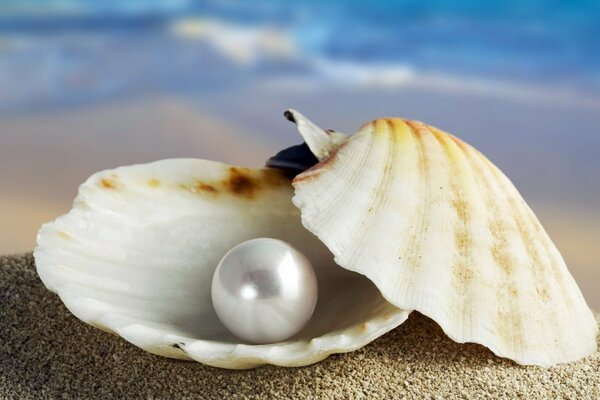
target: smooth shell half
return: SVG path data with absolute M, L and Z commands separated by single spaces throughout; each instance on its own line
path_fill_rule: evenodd
M 532 211 L 506 176 L 476 149 L 449 134 L 417 121 L 388 118 L 368 123 L 334 150 L 326 144 L 327 132 L 313 128 L 310 135 L 320 135 L 322 141 L 306 141 L 321 162 L 294 179 L 295 195 L 293 202 L 301 209 L 303 225 L 320 238 L 332 252 L 338 265 L 366 276 L 377 286 L 388 301 L 402 309 L 419 311 L 435 320 L 451 338 L 458 342 L 473 342 L 482 344 L 500 356 L 509 358 L 519 363 L 546 366 L 576 360 L 596 351 L 597 323 L 559 252 Z M 302 115 L 292 111 L 295 120 L 304 120 Z
M 153 353 L 173 358 L 192 359 L 214 366 L 239 369 L 268 364 L 300 366 L 316 362 L 333 353 L 350 351 L 361 347 L 403 322 L 409 314 L 387 303 L 370 280 L 336 266 L 327 248 L 302 227 L 298 211 L 291 202 L 293 191 L 290 180 L 276 170 L 235 167 L 215 162 L 190 159 L 173 159 L 103 171 L 91 176 L 80 188 L 72 211 L 41 228 L 34 254 L 39 275 L 46 286 L 58 294 L 72 313 L 84 322 L 119 335 L 133 344 Z M 211 303 L 210 287 L 214 270 L 222 256 L 236 244 L 256 237 L 270 237 L 287 241 L 305 253 L 315 268 L 319 282 L 319 299 L 315 313 L 304 330 L 288 341 L 265 345 L 247 345 L 230 334 L 217 318 Z

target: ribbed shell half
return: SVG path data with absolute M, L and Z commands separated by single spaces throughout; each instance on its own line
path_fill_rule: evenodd
M 117 334 L 133 344 L 153 353 L 173 358 L 192 359 L 214 366 L 239 369 L 268 364 L 299 366 L 316 362 L 333 353 L 355 350 L 402 323 L 409 314 L 386 302 L 370 280 L 336 266 L 327 248 L 301 225 L 299 211 L 291 202 L 293 191 L 290 180 L 276 170 L 243 168 L 203 160 L 175 159 L 102 171 L 91 176 L 80 188 L 72 211 L 41 227 L 34 254 L 39 275 L 47 287 L 58 294 L 72 313 L 84 322 Z M 319 282 L 319 298 L 315 313 L 303 331 L 285 342 L 262 345 L 245 344 L 229 333 L 219 320 L 211 304 L 211 284 L 214 271 L 223 255 L 236 244 L 256 237 L 270 237 L 285 240 L 304 252 L 315 268 Z
M 532 211 L 506 176 L 476 149 L 451 135 L 420 122 L 388 117 L 366 124 L 334 151 L 329 148 L 319 164 L 296 177 L 294 202 L 301 210 L 303 224 L 331 250 L 338 265 L 366 276 L 373 281 L 387 300 L 402 309 L 419 311 L 435 320 L 452 339 L 458 342 L 474 342 L 484 345 L 500 356 L 510 358 L 518 363 L 545 366 L 576 360 L 596 351 L 597 326 L 593 316 L 559 252 Z M 327 136 L 328 132 L 313 130 L 301 134 Z M 303 120 L 302 115 L 294 112 L 295 120 Z M 312 149 L 315 154 L 323 154 L 320 149 Z

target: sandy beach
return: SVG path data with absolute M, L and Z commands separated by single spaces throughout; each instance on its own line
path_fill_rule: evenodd
M 499 358 L 481 345 L 453 343 L 433 321 L 415 312 L 402 325 L 358 351 L 332 356 L 319 363 L 301 368 L 264 367 L 253 370 L 233 371 L 210 367 L 193 362 L 176 361 L 146 353 L 118 337 L 83 324 L 67 311 L 56 295 L 45 289 L 35 273 L 31 254 L 16 257 L 0 257 L 0 293 L 4 293 L 0 315 L 3 322 L 0 326 L 0 371 L 0 398 L 157 398 L 203 398 L 208 399 L 241 398 L 257 399 L 264 398 L 331 399 L 364 398 L 374 399 L 393 398 L 415 399 L 432 398 L 456 399 L 475 398 L 519 398 L 536 399 L 559 398 L 593 399 L 600 397 L 600 352 L 576 362 L 545 368 L 520 366 L 508 360 Z

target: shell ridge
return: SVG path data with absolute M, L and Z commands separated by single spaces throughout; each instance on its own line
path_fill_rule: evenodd
M 548 256 L 548 249 L 545 247 L 546 252 L 545 263 L 532 241 L 533 236 L 530 231 L 531 227 L 539 223 L 538 221 L 534 221 L 524 218 L 523 209 L 523 201 L 519 201 L 511 196 L 506 196 L 507 200 L 511 205 L 514 212 L 518 214 L 518 218 L 514 218 L 523 245 L 526 249 L 529 260 L 529 264 L 527 269 L 532 278 L 535 288 L 535 290 L 538 295 L 536 299 L 538 308 L 543 310 L 545 314 L 539 322 L 542 327 L 542 335 L 544 342 L 547 346 L 552 346 L 553 337 L 549 337 L 550 332 L 561 335 L 558 340 L 566 345 L 575 342 L 564 336 L 564 331 L 560 330 L 556 331 L 547 325 L 552 321 L 556 321 L 558 313 L 555 306 L 546 307 L 542 298 L 542 294 L 548 289 L 546 286 L 553 283 L 555 287 L 559 287 L 554 271 L 548 271 L 547 266 L 553 263 Z M 504 188 L 503 192 L 508 193 L 518 193 L 514 187 L 507 186 L 502 175 L 490 162 L 486 162 L 485 165 L 489 174 L 495 177 L 495 181 Z M 561 314 L 566 314 L 568 318 L 572 320 L 572 315 L 568 311 L 569 307 L 565 302 L 565 296 L 560 296 L 561 304 Z M 525 225 L 521 220 L 530 222 Z M 555 290 L 549 290 L 552 294 Z M 568 325 L 573 325 L 572 322 Z
M 464 194 L 460 188 L 467 185 L 465 166 L 461 166 L 457 157 L 460 157 L 460 148 L 452 148 L 453 142 L 447 141 L 445 137 L 435 130 L 431 130 L 434 137 L 445 151 L 448 164 L 451 169 L 449 182 L 450 190 L 453 195 L 452 203 L 456 214 L 457 226 L 455 226 L 453 236 L 459 251 L 452 255 L 452 287 L 461 286 L 454 292 L 459 296 L 453 300 L 458 303 L 455 307 L 460 310 L 462 314 L 467 314 L 463 325 L 456 328 L 461 332 L 460 337 L 465 337 L 467 333 L 473 331 L 473 324 L 479 322 L 479 316 L 474 314 L 473 304 L 467 304 L 469 298 L 474 295 L 472 285 L 473 285 L 471 265 L 473 261 L 472 246 L 468 245 L 473 242 L 473 234 L 468 223 L 472 213 L 463 198 Z M 457 183 L 461 177 L 465 185 Z M 475 303 L 480 299 L 476 298 L 470 303 Z M 459 154 L 454 155 L 455 151 Z
M 352 233 L 356 233 L 360 232 L 360 221 L 354 219 L 349 221 L 343 219 L 343 215 L 344 209 L 349 208 L 356 207 L 355 199 L 350 199 L 344 198 L 345 193 L 340 190 L 331 205 L 335 212 L 331 214 L 332 220 L 337 221 L 341 227 L 342 223 L 347 225 L 346 230 Z M 355 136 L 357 141 L 360 139 L 367 140 L 368 145 L 361 152 L 359 146 L 353 147 L 347 147 L 348 151 L 353 150 L 348 156 L 350 158 L 355 152 L 361 156 L 357 159 L 357 165 L 363 166 L 368 165 L 372 151 L 375 145 L 375 141 L 373 137 L 364 135 L 362 136 Z M 336 172 L 331 174 L 333 179 L 340 178 L 340 174 L 350 173 L 349 184 L 353 187 L 362 188 L 366 183 L 361 181 L 359 174 L 352 174 L 350 170 L 346 171 L 340 170 L 338 165 Z M 343 244 L 338 242 L 335 246 L 343 252 Z M 336 153 L 342 158 L 342 152 L 340 148 Z M 338 206 L 343 203 L 343 206 Z
M 321 185 L 328 187 L 334 187 L 342 181 L 340 177 L 350 172 L 346 170 L 340 170 L 337 162 L 340 158 L 345 156 L 346 151 L 350 152 L 347 158 L 352 158 L 357 164 L 362 166 L 366 165 L 370 157 L 374 142 L 373 138 L 367 135 L 355 135 L 339 149 L 327 159 L 336 158 L 332 161 L 328 161 L 325 165 L 333 171 L 333 172 L 322 177 L 327 178 Z M 328 190 L 322 194 L 321 201 L 331 209 L 331 212 L 319 220 L 319 226 L 323 227 L 330 226 L 339 230 L 343 229 L 347 231 L 355 232 L 357 228 L 350 225 L 355 221 L 344 220 L 341 216 L 345 210 L 350 209 L 357 204 L 349 199 L 343 198 L 344 194 L 343 191 Z M 349 184 L 353 187 L 361 187 L 358 174 L 351 174 L 349 178 Z M 297 194 L 292 199 L 295 205 L 302 204 L 308 207 L 307 213 L 311 212 L 310 204 L 306 204 Z M 365 148 L 360 152 L 360 146 L 345 146 L 356 141 L 363 141 Z M 324 169 L 322 164 L 317 164 L 315 171 L 322 175 L 318 171 Z M 298 184 L 303 181 L 301 175 L 299 180 L 294 180 L 294 184 Z M 319 189 L 318 185 L 311 189 L 313 193 Z M 332 230 L 329 233 L 333 236 L 337 236 L 336 232 Z M 340 244 L 335 244 L 336 248 Z
M 494 239 L 492 253 L 496 265 L 501 272 L 506 287 L 500 286 L 496 292 L 498 297 L 503 300 L 498 302 L 499 304 L 506 303 L 510 306 L 508 310 L 499 310 L 497 317 L 498 321 L 497 330 L 502 333 L 501 338 L 510 346 L 506 350 L 499 346 L 499 350 L 507 356 L 520 362 L 529 356 L 527 348 L 531 347 L 539 338 L 526 338 L 525 333 L 525 325 L 532 321 L 529 317 L 520 312 L 519 300 L 523 295 L 523 284 L 519 285 L 516 275 L 525 267 L 521 265 L 515 253 L 508 248 L 511 238 L 516 236 L 519 241 L 524 245 L 524 239 L 519 235 L 510 234 L 518 226 L 510 205 L 510 194 L 505 191 L 494 177 L 486 169 L 485 164 L 481 164 L 482 155 L 478 154 L 470 158 L 471 162 L 477 165 L 478 170 L 482 172 L 480 181 L 489 197 L 487 201 L 489 208 L 498 205 L 502 207 L 489 215 L 493 218 L 489 221 Z
M 382 168 L 382 171 L 376 173 L 377 179 L 373 184 L 374 191 L 369 191 L 369 196 L 365 205 L 370 210 L 375 210 L 379 209 L 381 204 L 386 200 L 384 196 L 378 195 L 381 187 L 387 187 L 390 183 L 390 167 L 395 157 L 395 147 L 388 144 L 385 148 L 384 162 L 377 166 Z M 358 244 L 355 247 L 351 257 L 354 257 L 355 251 L 359 251 L 372 236 L 373 233 L 370 229 L 369 220 L 378 217 L 370 213 L 362 214 L 362 218 L 356 220 L 354 228 L 350 230 L 350 239 L 344 242 L 353 242 L 356 240 Z M 386 138 L 392 139 L 395 133 L 391 124 L 388 120 L 385 120 L 385 137 L 380 139 L 382 143 L 387 143 Z M 374 126 L 373 131 L 382 130 L 381 127 Z M 375 139 L 373 142 L 375 144 L 378 137 L 376 134 L 372 133 Z M 354 176 L 361 175 L 355 173 Z
M 547 268 L 536 268 L 542 263 L 539 252 L 532 244 L 528 249 L 529 253 L 535 253 L 535 260 L 530 263 L 532 274 L 542 274 L 546 277 L 550 277 L 555 286 L 560 289 L 559 297 L 563 306 L 563 315 L 567 315 L 570 321 L 570 326 L 579 326 L 587 316 L 588 320 L 594 319 L 593 332 L 597 332 L 597 325 L 593 316 L 573 278 L 568 271 L 566 264 L 540 222 L 523 199 L 520 197 L 509 199 L 521 219 L 528 221 L 524 228 L 529 230 L 533 228 L 536 232 L 541 245 L 545 250 L 547 264 L 553 269 L 548 273 Z M 506 177 L 488 160 L 487 165 L 489 171 L 496 176 L 497 180 L 507 191 L 517 192 L 510 180 Z M 578 343 L 575 337 L 579 332 L 568 330 L 560 333 L 567 333 L 568 337 L 563 336 L 562 343 L 569 345 Z M 588 315 L 582 315 L 578 312 L 581 307 L 576 307 L 571 296 L 576 296 L 578 300 L 587 306 Z M 544 287 L 543 282 L 537 287 L 540 302 L 549 293 L 556 292 Z M 556 317 L 557 313 L 555 307 L 547 307 L 552 316 Z M 517 221 L 519 229 L 524 229 L 522 225 Z M 577 352 L 582 351 L 576 347 Z
M 440 300 L 439 293 L 448 291 L 448 287 L 451 283 L 450 279 L 446 278 L 447 260 L 451 256 L 452 250 L 448 241 L 444 240 L 443 234 L 452 230 L 451 219 L 443 217 L 444 211 L 445 188 L 452 178 L 449 172 L 450 168 L 448 158 L 444 153 L 444 148 L 432 131 L 428 130 L 426 126 L 419 126 L 415 124 L 418 133 L 415 138 L 416 142 L 424 152 L 428 172 L 426 176 L 420 175 L 416 176 L 412 171 L 408 176 L 402 176 L 408 180 L 422 178 L 420 186 L 426 188 L 416 193 L 417 199 L 406 212 L 412 217 L 411 224 L 424 226 L 423 231 L 427 233 L 410 245 L 416 247 L 413 258 L 419 257 L 413 261 L 419 266 L 412 274 L 417 274 L 410 286 L 405 286 L 405 292 L 396 297 L 409 303 L 411 308 L 420 309 L 422 313 L 438 320 L 446 320 L 451 311 L 447 303 Z M 422 197 L 427 192 L 429 197 L 426 203 Z M 430 208 L 425 212 L 425 205 Z M 398 271 L 400 276 L 405 271 Z
M 407 282 L 402 286 L 406 287 L 417 279 L 416 273 L 422 262 L 421 257 L 417 255 L 422 252 L 422 240 L 417 240 L 418 237 L 423 237 L 427 224 L 422 217 L 414 228 L 406 247 L 413 249 L 412 255 L 404 254 L 398 257 L 405 257 L 404 263 L 410 268 L 411 264 L 416 267 L 411 268 L 411 274 L 401 281 Z M 410 121 L 405 121 L 414 142 L 418 150 L 418 165 L 417 172 L 420 176 L 415 180 L 418 182 L 424 182 L 428 175 L 428 160 L 426 156 L 424 140 L 420 140 L 419 135 L 413 127 Z M 416 206 L 415 214 L 419 215 L 423 215 L 424 205 L 429 203 L 430 195 L 430 191 L 428 185 L 421 184 L 416 186 L 419 193 L 418 197 L 424 200 L 417 203 Z M 401 290 L 405 290 L 403 287 Z
M 488 207 L 501 206 L 502 208 L 490 214 L 492 218 L 487 222 L 491 225 L 494 240 L 492 250 L 494 261 L 503 278 L 506 283 L 507 287 L 499 286 L 496 291 L 498 298 L 505 299 L 497 304 L 509 303 L 509 310 L 498 310 L 498 331 L 503 333 L 503 340 L 511 349 L 504 349 L 500 346 L 496 345 L 501 355 L 507 356 L 520 362 L 529 356 L 526 349 L 532 346 L 539 341 L 540 337 L 526 337 L 525 332 L 525 326 L 533 321 L 529 316 L 525 316 L 519 309 L 519 302 L 523 300 L 524 293 L 522 289 L 526 289 L 535 281 L 527 282 L 522 281 L 520 286 L 515 275 L 515 267 L 520 270 L 524 268 L 514 254 L 508 248 L 512 236 L 516 238 L 521 243 L 523 251 L 527 252 L 526 240 L 522 236 L 522 231 L 517 235 L 511 234 L 513 227 L 518 230 L 519 222 L 510 211 L 514 211 L 511 206 L 511 194 L 504 190 L 494 176 L 486 169 L 486 165 L 481 163 L 482 155 L 478 153 L 472 153 L 472 146 L 461 147 L 474 169 L 480 171 L 479 178 L 479 184 L 485 188 L 484 193 L 487 193 L 487 201 Z M 527 261 L 532 257 L 527 253 Z M 507 218 L 499 218 L 503 214 Z
M 561 283 L 573 288 L 571 295 L 573 295 L 582 303 L 586 304 L 585 318 L 590 322 L 589 325 L 594 332 L 598 332 L 598 326 L 595 322 L 595 318 L 592 312 L 586 302 L 572 275 L 569 272 L 565 262 L 562 256 L 537 218 L 531 209 L 527 206 L 525 210 L 532 224 L 536 229 L 541 237 L 540 241 L 545 248 L 547 253 L 553 256 L 554 263 L 558 263 L 558 267 L 556 269 L 563 280 Z M 563 291 L 567 293 L 563 285 Z M 571 307 L 578 310 L 580 309 L 576 307 Z
M 510 180 L 503 173 L 482 155 L 482 159 L 486 162 L 490 171 L 496 175 L 499 183 L 505 187 L 507 192 L 515 192 L 515 207 L 522 216 L 528 217 L 526 226 L 534 229 L 541 244 L 544 249 L 544 254 L 550 268 L 544 268 L 545 273 L 559 290 L 558 292 L 550 290 L 549 294 L 558 293 L 558 296 L 550 296 L 549 301 L 558 297 L 563 310 L 562 315 L 567 315 L 569 320 L 568 327 L 580 327 L 588 321 L 587 325 L 591 330 L 592 336 L 590 340 L 595 352 L 596 344 L 595 336 L 598 329 L 595 319 L 573 277 L 569 272 L 565 262 L 532 210 L 522 198 Z M 572 329 L 563 330 L 559 329 L 563 339 L 559 347 L 566 356 L 574 352 L 579 356 L 590 354 L 589 349 L 585 350 L 579 338 L 582 333 Z M 572 295 L 579 300 L 579 304 L 574 304 Z M 551 313 L 556 313 L 555 307 L 549 307 Z M 555 332 L 554 326 L 547 331 Z M 569 348 L 571 352 L 564 351 Z

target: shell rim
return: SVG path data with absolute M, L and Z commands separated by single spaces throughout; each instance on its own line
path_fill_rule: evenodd
M 137 322 L 133 323 L 119 324 L 118 320 L 119 314 L 112 311 L 107 311 L 101 307 L 102 303 L 92 297 L 84 296 L 69 296 L 63 284 L 52 287 L 46 284 L 45 275 L 37 262 L 37 255 L 41 248 L 37 245 L 33 253 L 36 263 L 36 270 L 44 285 L 51 291 L 57 294 L 70 313 L 83 322 L 94 327 L 119 336 L 136 347 L 154 354 L 170 358 L 199 362 L 210 366 L 231 369 L 249 369 L 271 364 L 284 367 L 299 367 L 309 365 L 322 360 L 333 354 L 350 352 L 361 348 L 405 322 L 411 311 L 400 309 L 390 303 L 397 310 L 361 323 L 355 324 L 342 330 L 338 330 L 307 340 L 282 342 L 258 345 L 242 343 L 225 343 L 214 340 L 188 338 L 171 334 L 166 331 Z M 127 333 L 133 328 L 140 328 L 161 339 L 154 341 L 154 345 L 143 344 L 138 335 Z M 85 312 L 80 312 L 76 304 L 86 303 Z M 273 349 L 287 349 L 292 351 L 274 352 Z M 43 269 L 51 269 L 54 265 L 45 265 Z

